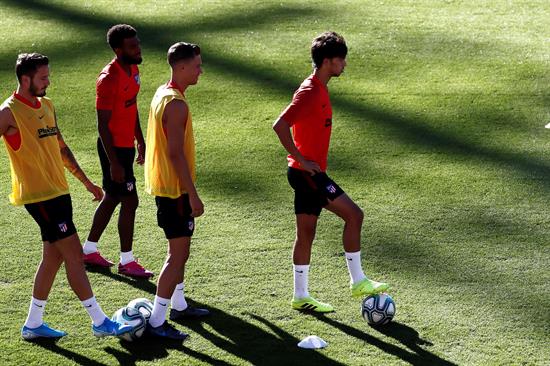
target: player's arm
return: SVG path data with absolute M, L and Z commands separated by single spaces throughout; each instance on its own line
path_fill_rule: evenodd
M 180 100 L 172 100 L 165 108 L 163 117 L 163 121 L 166 127 L 168 151 L 170 161 L 174 167 L 180 182 L 187 192 L 189 196 L 190 204 L 192 210 L 191 217 L 199 217 L 204 211 L 204 207 L 192 180 L 184 150 L 185 124 L 181 121 L 187 121 L 189 111 L 186 103 Z
M 139 111 L 136 115 L 135 133 L 135 137 L 137 144 L 137 149 L 138 155 L 137 153 L 136 163 L 143 165 L 145 160 L 145 152 L 146 146 L 144 138 L 140 124 L 139 113 Z
M 4 108 L 0 110 L 0 136 L 7 134 L 13 129 L 17 129 L 17 125 L 11 111 L 8 107 L 4 107 Z
M 96 104 L 98 131 L 101 141 L 107 156 L 110 163 L 110 172 L 112 180 L 119 183 L 124 182 L 125 174 L 124 170 L 117 158 L 117 156 L 114 148 L 112 135 L 109 129 L 109 121 L 110 121 L 115 100 L 115 92 L 117 89 L 118 81 L 116 75 L 110 74 L 101 74 L 96 83 Z
M 94 197 L 94 201 L 100 201 L 103 197 L 103 192 L 101 188 L 90 181 L 86 175 L 80 167 L 74 156 L 72 152 L 65 142 L 58 127 L 57 137 L 60 148 L 61 155 L 65 168 L 82 183 L 86 188 Z
M 290 124 L 282 118 L 280 116 L 273 125 L 273 129 L 277 135 L 281 143 L 288 153 L 294 157 L 300 164 L 302 168 L 312 174 L 320 172 L 320 168 L 317 163 L 309 160 L 306 160 L 302 154 L 300 153 L 293 140 L 290 128 Z
M 116 154 L 113 144 L 113 138 L 108 126 L 111 118 L 112 112 L 111 110 L 107 110 L 97 109 L 98 126 L 98 130 L 102 144 L 104 148 L 110 163 L 110 171 L 112 180 L 118 183 L 124 182 L 125 174 L 124 169 L 118 160 Z

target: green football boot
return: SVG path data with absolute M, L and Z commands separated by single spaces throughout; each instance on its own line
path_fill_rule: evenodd
M 334 310 L 333 306 L 327 303 L 323 303 L 316 300 L 310 296 L 303 298 L 293 298 L 291 305 L 293 309 L 313 312 L 324 313 L 333 312 Z
M 350 287 L 353 297 L 362 297 L 376 294 L 381 293 L 387 291 L 390 287 L 388 284 L 374 281 L 367 278 L 364 279 L 354 284 L 350 284 Z

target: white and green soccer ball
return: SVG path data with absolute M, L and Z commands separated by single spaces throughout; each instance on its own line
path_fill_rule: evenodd
M 392 320 L 396 311 L 395 301 L 386 293 L 381 293 L 383 294 L 371 295 L 362 300 L 361 311 L 363 317 L 369 324 L 374 326 L 387 324 Z
M 140 312 L 142 314 L 146 321 L 148 321 L 151 316 L 153 308 L 153 303 L 149 300 L 146 298 L 138 298 L 129 302 L 127 306 L 130 307 L 134 308 Z
M 124 325 L 129 325 L 133 327 L 130 331 L 119 336 L 122 339 L 130 342 L 135 340 L 141 337 L 144 333 L 146 325 L 146 321 L 143 315 L 136 309 L 132 307 L 126 307 L 118 309 L 110 319 Z

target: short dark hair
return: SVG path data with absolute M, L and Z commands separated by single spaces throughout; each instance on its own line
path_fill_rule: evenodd
M 40 66 L 48 66 L 49 61 L 47 56 L 37 53 L 23 53 L 18 55 L 17 62 L 16 60 L 15 70 L 18 81 L 21 82 L 21 77 L 24 75 L 29 76 L 32 78 Z
M 318 68 L 323 64 L 323 60 L 327 58 L 329 59 L 337 57 L 345 58 L 348 50 L 344 38 L 335 32 L 329 31 L 321 34 L 313 40 L 311 48 L 311 55 L 314 66 Z
M 125 39 L 136 37 L 137 33 L 136 29 L 129 25 L 125 24 L 118 24 L 110 28 L 107 33 L 107 41 L 110 46 L 113 50 L 116 48 L 121 48 Z
M 177 62 L 183 61 L 194 58 L 196 56 L 200 55 L 201 51 L 199 45 L 183 42 L 179 42 L 172 45 L 169 49 L 167 53 L 167 60 L 170 66 L 174 66 Z

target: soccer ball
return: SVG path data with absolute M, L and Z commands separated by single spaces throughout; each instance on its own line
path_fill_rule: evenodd
M 388 294 L 384 293 L 383 294 L 371 295 L 367 297 L 362 301 L 361 312 L 364 319 L 371 325 L 381 325 L 389 323 L 394 317 L 396 310 L 395 302 L 393 300 Z
M 145 298 L 138 298 L 133 300 L 128 303 L 128 306 L 137 310 L 142 314 L 146 321 L 148 321 L 151 316 L 153 308 L 153 303 L 149 300 Z
M 125 325 L 129 325 L 133 327 L 130 331 L 119 336 L 122 339 L 129 341 L 133 341 L 141 337 L 145 331 L 146 321 L 143 315 L 136 309 L 132 307 L 127 306 L 119 309 L 115 312 L 111 319 L 117 322 Z

